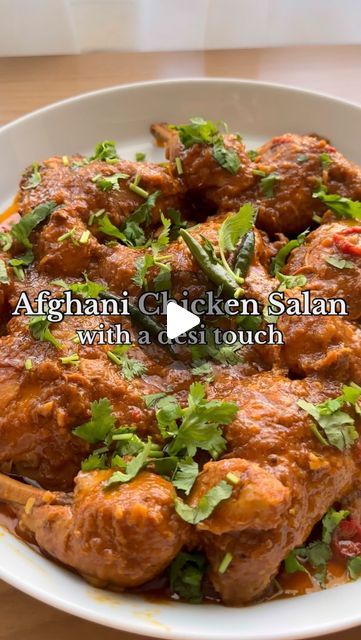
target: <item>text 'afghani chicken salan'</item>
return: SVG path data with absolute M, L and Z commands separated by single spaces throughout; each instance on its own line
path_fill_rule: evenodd
M 123 590 L 154 590 L 195 603 L 207 599 L 234 606 L 284 594 L 298 594 L 361 576 L 361 418 L 361 171 L 327 142 L 315 136 L 283 135 L 247 152 L 240 136 L 223 133 L 221 125 L 196 117 L 184 125 L 155 124 L 150 128 L 158 144 L 165 146 L 166 162 L 152 163 L 139 153 L 134 162 L 119 157 L 112 141 L 98 144 L 92 156 L 53 157 L 31 166 L 22 177 L 16 201 L 17 221 L 1 232 L 0 299 L 2 333 L 0 340 L 0 495 L 3 513 L 15 515 L 17 533 L 97 586 Z M 46 317 L 11 316 L 23 290 L 32 301 L 42 289 L 60 298 L 65 289 L 80 299 L 120 296 L 127 290 L 133 305 L 144 291 L 169 291 L 178 301 L 185 290 L 193 300 L 212 290 L 224 297 L 256 298 L 264 312 L 258 317 L 238 317 L 236 325 L 254 331 L 269 321 L 268 294 L 279 289 L 296 299 L 305 290 L 313 297 L 343 297 L 348 306 L 349 316 L 280 316 L 277 325 L 285 337 L 283 346 L 217 346 L 210 339 L 207 345 L 163 347 L 156 343 L 141 347 L 135 340 L 141 317 L 70 317 L 51 325 Z M 101 321 L 106 328 L 120 322 L 135 339 L 134 345 L 80 344 L 76 330 L 96 328 Z M 224 326 L 235 326 L 235 319 L 224 317 Z

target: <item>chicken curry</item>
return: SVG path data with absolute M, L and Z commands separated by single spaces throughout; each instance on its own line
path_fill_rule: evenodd
M 323 138 L 290 134 L 278 136 L 256 150 L 246 150 L 241 136 L 224 132 L 220 124 L 195 118 L 185 125 L 153 124 L 151 130 L 157 143 L 165 147 L 165 162 L 151 163 L 141 153 L 132 161 L 121 158 L 110 140 L 97 145 L 93 155 L 53 157 L 31 165 L 22 176 L 16 202 L 17 221 L 1 229 L 0 292 L 1 325 L 0 352 L 0 497 L 4 521 L 14 516 L 16 532 L 96 586 L 122 590 L 156 590 L 194 603 L 209 599 L 228 605 L 241 605 L 283 593 L 294 594 L 357 578 L 361 573 L 361 385 L 361 171 Z M 211 339 L 204 345 L 117 344 L 81 344 L 75 331 L 120 323 L 134 338 L 138 327 L 154 329 L 165 320 L 144 318 L 135 307 L 142 292 L 170 291 L 173 298 L 201 298 L 213 290 L 225 300 L 231 296 L 257 299 L 262 310 L 257 317 L 223 315 L 218 325 L 254 331 L 272 321 L 283 334 L 283 345 L 215 345 Z M 67 289 L 80 299 L 119 297 L 127 290 L 133 311 L 128 318 L 71 316 L 51 325 L 45 316 L 12 315 L 23 290 L 32 301 L 44 289 L 58 297 Z M 343 298 L 349 315 L 283 315 L 275 321 L 268 305 L 268 296 L 277 289 L 297 299 L 306 290 L 311 298 Z M 209 331 L 215 319 L 205 318 Z

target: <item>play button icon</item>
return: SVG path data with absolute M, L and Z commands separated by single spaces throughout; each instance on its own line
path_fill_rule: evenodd
M 200 324 L 200 318 L 196 315 L 186 310 L 175 302 L 170 301 L 167 305 L 166 324 L 167 322 L 166 329 L 168 339 L 174 339 Z

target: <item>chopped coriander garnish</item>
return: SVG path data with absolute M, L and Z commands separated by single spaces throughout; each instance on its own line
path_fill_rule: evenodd
M 322 444 L 336 447 L 338 450 L 343 451 L 351 447 L 355 441 L 359 436 L 355 426 L 354 418 L 342 410 L 345 406 L 353 406 L 357 414 L 360 412 L 358 402 L 361 396 L 361 388 L 353 383 L 350 385 L 343 385 L 342 390 L 342 394 L 336 398 L 327 400 L 317 405 L 315 405 L 303 399 L 298 400 L 297 405 L 307 412 L 314 419 L 317 424 L 313 424 L 311 429 L 314 434 Z
M 195 552 L 191 554 L 190 553 L 180 552 L 171 565 L 170 570 L 170 584 L 171 592 L 176 594 L 180 597 L 191 603 L 196 604 L 202 602 L 202 581 L 206 570 L 207 564 L 205 557 L 201 554 Z
M 321 153 L 319 157 L 321 164 L 324 169 L 327 169 L 332 163 L 332 159 L 328 153 L 324 152 L 322 153 Z
M 309 573 L 303 563 L 308 563 L 316 570 L 315 577 L 319 582 L 321 587 L 325 587 L 327 576 L 327 565 L 332 556 L 330 544 L 333 533 L 342 520 L 343 520 L 349 515 L 349 511 L 343 510 L 337 511 L 331 507 L 322 520 L 322 533 L 321 540 L 317 540 L 305 546 L 293 549 L 288 555 L 285 560 L 285 569 L 287 573 L 293 573 L 298 572 Z
M 254 161 L 258 156 L 259 155 L 257 151 L 255 150 L 248 150 L 247 153 L 247 155 L 251 161 Z
M 325 261 L 329 264 L 339 269 L 347 269 L 354 268 L 354 263 L 350 261 L 343 259 L 338 258 L 334 256 L 328 256 Z
M 31 232 L 53 212 L 58 206 L 56 202 L 52 201 L 48 201 L 35 207 L 32 211 L 24 215 L 21 220 L 12 227 L 10 232 L 14 238 L 26 248 L 31 249 L 32 245 L 29 239 Z
M 105 235 L 116 238 L 122 242 L 127 243 L 126 235 L 122 232 L 110 221 L 109 217 L 105 212 L 103 214 L 95 219 L 98 226 L 99 231 L 100 231 Z
M 184 520 L 190 524 L 195 525 L 203 521 L 209 517 L 220 502 L 229 498 L 232 493 L 232 486 L 224 480 L 223 480 L 214 486 L 206 493 L 202 497 L 196 506 L 192 507 L 186 504 L 179 498 L 175 498 L 175 509 L 178 515 Z
M 299 156 L 298 154 L 296 161 L 298 164 L 302 164 L 308 161 L 309 160 L 309 156 L 306 154 L 300 154 Z
M 147 369 L 146 365 L 141 361 L 134 358 L 132 359 L 127 356 L 126 353 L 131 347 L 133 345 L 117 345 L 111 350 L 107 350 L 107 355 L 108 359 L 121 368 L 121 372 L 123 377 L 128 381 L 130 381 L 137 377 L 140 377 L 146 373 Z
M 146 154 L 142 152 L 136 152 L 135 157 L 135 159 L 137 162 L 141 162 L 145 160 L 146 158 Z
M 33 251 L 30 249 L 20 256 L 10 259 L 8 263 L 12 268 L 15 276 L 18 280 L 23 281 L 25 277 L 23 266 L 29 266 L 33 262 L 34 258 Z
M 291 289 L 301 287 L 307 284 L 307 278 L 303 275 L 285 275 L 277 271 L 276 277 L 280 281 L 280 285 L 278 289 L 280 291 L 284 291 L 287 289 Z
M 175 159 L 175 162 L 178 175 L 182 175 L 183 173 L 183 169 L 181 160 L 179 156 L 178 155 Z
M 268 198 L 273 197 L 274 193 L 274 188 L 276 184 L 281 178 L 279 174 L 275 172 L 273 172 L 260 179 L 260 184 L 263 194 Z
M 350 558 L 348 559 L 347 564 L 347 569 L 349 577 L 353 580 L 355 580 L 361 576 L 361 556 L 355 556 L 357 557 Z
M 361 202 L 344 197 L 338 194 L 327 194 L 325 188 L 322 184 L 318 190 L 313 193 L 313 197 L 320 200 L 332 211 L 341 217 L 349 218 L 359 220 L 361 219 Z
M 239 476 L 238 476 L 232 472 L 229 472 L 226 476 L 226 478 L 231 484 L 236 485 L 240 483 L 240 479 Z
M 170 396 L 160 400 L 157 405 L 158 409 L 156 415 L 159 428 L 165 437 L 170 434 L 174 439 L 169 446 L 169 455 L 177 455 L 181 452 L 193 458 L 198 448 L 209 452 L 216 459 L 225 449 L 226 443 L 220 426 L 229 424 L 234 418 L 238 410 L 238 406 L 234 403 L 213 400 L 209 401 L 205 399 L 205 386 L 199 382 L 195 382 L 190 387 L 188 398 L 188 406 L 182 409 L 174 398 Z M 179 427 L 176 422 L 181 421 Z
M 154 408 L 157 404 L 158 401 L 163 398 L 166 397 L 166 393 L 162 392 L 157 392 L 159 393 L 149 394 L 146 396 L 144 396 L 144 401 L 147 408 Z
M 91 419 L 87 422 L 73 429 L 73 434 L 85 440 L 91 444 L 95 444 L 104 440 L 110 431 L 115 425 L 115 417 L 112 412 L 112 406 L 107 398 L 102 398 L 98 401 L 94 401 L 91 405 Z
M 210 377 L 213 377 L 213 371 L 212 367 L 210 363 L 206 362 L 199 361 L 199 362 L 194 364 L 191 369 L 192 375 L 197 377 L 201 377 L 206 376 L 208 381 L 210 381 Z
M 218 571 L 221 574 L 225 573 L 227 570 L 233 559 L 233 555 L 229 552 L 227 552 L 224 556 L 219 566 Z
M 153 283 L 155 291 L 164 291 L 170 289 L 171 281 L 171 269 L 167 262 L 169 257 L 159 254 L 169 243 L 169 235 L 171 223 L 170 219 L 164 217 L 163 212 L 161 214 L 162 229 L 158 236 L 150 245 L 151 252 L 137 258 L 135 264 L 136 270 L 132 280 L 138 286 L 148 289 L 148 282 L 147 277 L 149 270 L 155 267 L 159 269 L 158 275 L 153 279 Z
M 62 161 L 64 166 L 69 166 L 69 161 L 68 156 L 64 155 L 62 157 Z
M 5 260 L 0 259 L 0 283 L 3 284 L 9 284 L 9 278 L 7 272 L 6 265 L 4 261 Z
M 213 144 L 213 156 L 220 166 L 226 170 L 233 175 L 237 174 L 238 171 L 241 165 L 241 162 L 235 150 L 225 147 L 223 140 L 220 136 Z
M 36 162 L 32 164 L 32 171 L 25 186 L 21 187 L 26 190 L 35 188 L 36 187 L 40 184 L 41 180 L 41 175 L 39 171 L 40 165 Z
M 89 159 L 89 161 L 98 160 L 104 161 L 108 163 L 112 164 L 118 161 L 119 157 L 116 151 L 115 145 L 115 141 L 104 140 L 106 141 L 101 142 L 96 145 L 94 153 Z
M 172 480 L 172 484 L 179 490 L 184 491 L 186 495 L 190 495 L 189 494 L 197 477 L 199 472 L 199 468 L 197 463 L 191 458 L 187 458 L 178 462 L 176 470 Z
M 82 297 L 83 299 L 92 298 L 98 299 L 99 294 L 105 291 L 105 286 L 96 282 L 91 281 L 88 277 L 86 272 L 83 273 L 85 282 L 81 283 L 75 283 L 69 284 L 62 280 L 61 279 L 52 281 L 52 284 L 59 286 L 66 290 L 70 291 L 76 295 Z
M 119 172 L 109 176 L 105 176 L 101 174 L 98 174 L 92 178 L 92 182 L 97 184 L 96 185 L 99 189 L 106 192 L 111 190 L 120 191 L 119 180 L 124 180 L 130 178 L 129 174 Z
M 63 348 L 61 344 L 52 334 L 49 328 L 49 322 L 45 316 L 41 316 L 37 317 L 33 317 L 28 324 L 29 330 L 32 336 L 36 339 L 43 342 L 47 342 L 51 343 L 54 347 L 60 350 Z
M 66 232 L 57 238 L 57 242 L 63 242 L 68 239 L 72 239 L 71 240 L 75 246 L 76 245 L 78 244 L 75 236 L 77 231 L 76 227 L 73 227 L 72 229 Z
M 78 354 L 75 353 L 68 356 L 60 358 L 60 360 L 62 364 L 72 364 L 76 365 L 79 364 L 80 358 Z
M 132 191 L 141 197 L 145 198 L 146 200 L 149 196 L 149 192 L 140 187 L 139 184 L 141 177 L 138 173 L 135 177 L 134 182 L 130 183 L 128 185 L 131 191 Z
M 126 463 L 125 472 L 119 471 L 113 473 L 109 479 L 104 483 L 104 487 L 108 488 L 116 484 L 128 482 L 133 479 L 146 464 L 147 464 L 149 456 L 151 452 L 152 445 L 151 440 L 148 440 L 141 451 L 130 461 Z
M 0 245 L 4 252 L 8 252 L 12 246 L 13 240 L 10 232 L 0 231 Z
M 90 236 L 90 232 L 88 229 L 81 234 L 80 240 L 79 238 L 79 243 L 84 245 L 88 243 Z
M 218 125 L 211 121 L 207 121 L 200 117 L 190 118 L 190 124 L 178 125 L 180 126 L 170 125 L 170 128 L 177 131 L 181 142 L 186 149 L 197 143 L 202 144 L 211 144 L 214 138 L 218 133 Z
M 28 371 L 32 369 L 33 367 L 32 359 L 30 358 L 29 358 L 25 360 L 24 365 L 25 370 Z

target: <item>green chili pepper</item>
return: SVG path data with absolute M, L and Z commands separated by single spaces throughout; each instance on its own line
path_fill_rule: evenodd
M 221 286 L 224 292 L 230 297 L 238 297 L 241 291 L 237 282 L 215 258 L 209 251 L 207 252 L 205 248 L 185 230 L 181 228 L 180 234 L 187 245 L 193 257 L 199 265 L 204 274 L 217 286 Z
M 247 273 L 252 259 L 254 254 L 255 244 L 255 235 L 253 231 L 249 231 L 244 237 L 239 250 L 236 256 L 234 266 L 234 270 L 236 274 L 245 277 Z

